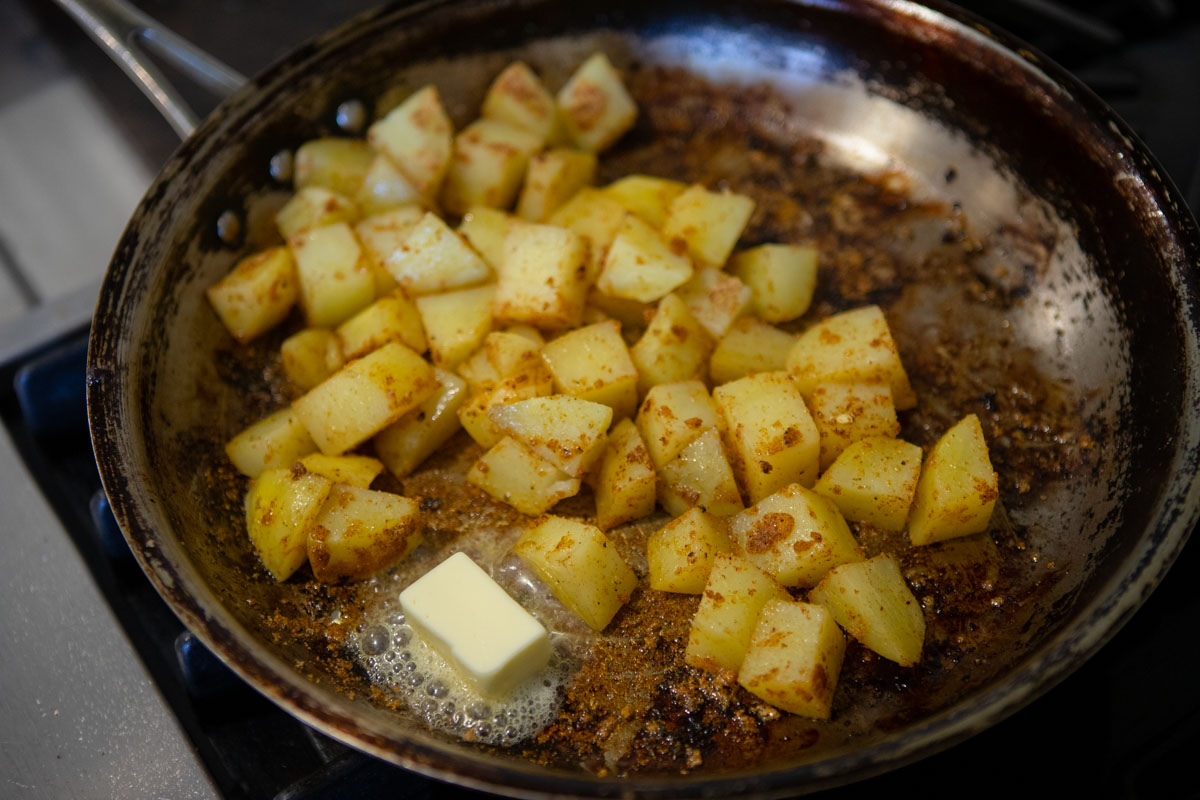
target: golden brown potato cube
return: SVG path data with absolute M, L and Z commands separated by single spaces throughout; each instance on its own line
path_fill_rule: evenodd
M 546 397 L 537 397 L 491 407 L 488 412 L 489 419 L 500 431 L 525 445 L 538 455 L 571 477 L 581 477 L 603 453 L 607 431 L 612 419 L 612 409 L 605 405 L 559 394 Z
M 609 434 L 606 447 L 595 478 L 596 523 L 603 531 L 653 513 L 656 502 L 656 474 L 643 440 L 630 419 L 622 419 Z
M 428 212 L 407 231 L 401 244 L 383 263 L 405 290 L 417 296 L 475 285 L 491 279 L 492 272 L 486 263 L 462 238 L 435 214 Z
M 587 59 L 574 73 L 558 94 L 557 101 L 567 133 L 580 149 L 596 152 L 606 149 L 633 125 L 637 114 L 637 107 L 624 85 L 620 75 L 603 53 L 596 53 Z
M 558 391 L 578 398 L 611 406 L 615 419 L 629 416 L 636 410 L 638 397 L 637 386 L 638 374 L 622 337 L 619 322 L 611 320 L 590 325 L 564 334 L 541 347 L 541 356 L 551 371 Z
M 589 315 L 593 317 L 592 322 L 614 319 L 623 325 L 622 336 L 628 343 L 636 342 L 637 334 L 644 331 L 648 321 L 654 314 L 656 305 L 620 298 L 616 298 L 600 293 L 593 287 L 589 292 L 585 309 L 585 321 Z
M 820 436 L 798 389 L 785 373 L 760 373 L 721 385 L 714 390 L 713 398 L 725 421 L 734 469 L 749 499 L 753 504 L 793 482 L 810 487 L 818 477 Z
M 516 215 L 522 219 L 534 223 L 544 221 L 582 188 L 593 183 L 596 167 L 596 156 L 591 153 L 562 148 L 541 152 L 531 158 L 517 205 Z
M 422 540 L 418 506 L 414 501 L 399 495 L 344 485 L 334 485 L 320 513 L 308 533 L 308 556 L 316 580 L 328 583 L 343 580 L 359 580 L 364 579 L 406 558 Z
M 503 260 L 504 241 L 511 216 L 503 211 L 481 206 L 474 206 L 463 216 L 457 231 L 493 270 L 498 270 Z
M 672 248 L 656 230 L 637 216 L 627 214 L 608 249 L 596 286 L 600 292 L 615 297 L 644 302 L 656 301 L 690 279 L 693 273 L 692 263 L 686 253 Z
M 491 119 L 478 119 L 461 131 L 455 139 L 453 153 L 441 194 L 442 205 L 450 212 L 461 215 L 474 206 L 510 208 L 516 198 L 530 158 L 541 147 L 537 137 L 525 130 Z
M 745 656 L 761 609 L 771 600 L 790 600 L 788 593 L 770 576 L 737 555 L 717 554 L 713 560 L 708 580 L 705 585 L 700 603 L 692 622 L 684 659 L 688 665 L 711 672 L 728 672 L 736 674 Z
M 425 335 L 420 316 L 414 303 L 401 290 L 397 289 L 368 306 L 338 327 L 336 332 L 346 359 L 358 358 L 389 342 L 399 341 L 419 354 L 426 349 Z
M 336 372 L 344 365 L 345 361 L 338 338 L 332 331 L 319 328 L 309 328 L 298 332 L 284 340 L 281 347 L 281 360 L 284 371 L 288 378 L 304 390 L 310 389 L 323 381 Z
M 916 400 L 885 317 L 879 306 L 866 306 L 834 315 L 818 323 L 801 334 L 788 357 L 788 369 L 807 398 L 820 383 L 887 383 L 891 389 L 895 409 L 902 410 L 914 407 Z
M 208 300 L 222 322 L 236 340 L 244 344 L 286 319 L 299 294 L 296 266 L 290 251 L 285 247 L 274 247 L 242 259 L 235 268 L 217 283 L 207 289 Z
M 384 465 L 377 459 L 365 456 L 355 455 L 332 456 L 317 452 L 306 455 L 297 460 L 296 464 L 303 468 L 305 472 L 321 476 L 329 480 L 333 484 L 345 484 L 361 488 L 369 488 L 374 479 L 382 472 Z
M 492 407 L 535 397 L 545 397 L 551 395 L 553 390 L 553 379 L 545 365 L 536 364 L 527 371 L 501 380 L 493 387 L 473 395 L 459 408 L 458 417 L 463 427 L 474 440 L 485 448 L 491 448 L 505 436 L 489 417 L 489 412 Z
M 529 369 L 541 359 L 540 351 L 541 347 L 537 342 L 521 334 L 508 331 L 494 331 L 485 337 L 483 348 L 489 363 L 502 379 Z
M 736 552 L 774 577 L 783 585 L 790 587 L 810 587 L 816 585 L 832 567 L 864 559 L 857 543 L 836 506 L 824 497 L 797 484 L 792 484 L 731 518 L 730 529 Z
M 294 402 L 291 407 L 323 453 L 337 455 L 354 447 L 397 420 L 432 394 L 438 386 L 432 367 L 417 354 L 400 343 L 392 342 L 349 364 L 341 370 Z
M 852 444 L 843 451 L 816 483 L 813 490 L 827 497 L 835 504 L 847 520 L 867 523 L 886 530 L 903 531 L 914 496 L 920 471 L 922 453 L 918 446 L 894 438 L 866 438 Z
M 368 129 L 367 140 L 372 148 L 387 155 L 425 199 L 436 197 L 449 165 L 453 146 L 453 127 L 444 109 L 437 88 L 431 85 L 419 90 Z
M 687 188 L 673 200 L 662 228 L 663 238 L 677 248 L 682 245 L 698 265 L 716 267 L 724 265 L 754 209 L 755 203 L 751 198 L 727 191 L 712 192 L 697 184 Z
M 704 384 L 699 381 L 684 381 L 678 383 L 660 384 L 649 391 L 638 412 L 636 424 L 655 466 L 660 468 L 677 457 L 682 450 L 707 430 L 717 428 L 719 424 L 719 413 Z
M 817 719 L 828 719 L 831 713 L 832 701 L 845 652 L 845 639 L 829 611 L 818 605 L 787 600 L 773 600 L 763 607 L 738 674 L 738 683 L 748 691 L 769 704 L 794 714 Z
M 370 259 L 365 254 L 352 229 L 345 222 L 311 229 L 292 236 L 288 241 L 296 262 L 301 302 L 308 325 L 314 327 L 330 327 L 338 325 L 366 306 L 375 298 L 376 280 Z
M 291 408 L 284 408 L 249 426 L 230 440 L 225 447 L 225 451 L 230 460 L 239 471 L 253 479 L 266 470 L 276 468 L 288 468 L 300 457 L 317 449 L 316 445 L 305 426 Z
M 417 407 L 377 434 L 373 440 L 376 453 L 387 468 L 398 478 L 405 478 L 461 428 L 457 413 L 466 398 L 466 386 L 462 378 L 435 367 L 434 373 L 439 387 Z
M 661 229 L 666 220 L 670 206 L 674 199 L 687 188 L 685 184 L 673 180 L 652 176 L 635 174 L 623 177 L 606 186 L 601 190 L 605 195 L 618 203 L 628 211 L 638 216 L 657 229 Z
M 579 236 L 564 228 L 513 221 L 508 229 L 504 245 L 504 256 L 499 273 L 493 312 L 497 320 L 509 323 L 526 323 L 542 329 L 560 329 L 578 326 L 581 320 L 587 288 L 585 281 L 585 248 Z
M 581 484 L 579 478 L 572 478 L 516 440 L 505 436 L 468 470 L 467 481 L 499 501 L 507 504 L 526 514 L 537 515 L 546 512 L 561 500 L 578 494 Z
M 375 156 L 367 143 L 363 139 L 332 137 L 308 140 L 295 150 L 293 166 L 294 186 L 299 189 L 309 186 L 320 186 L 347 197 L 352 197 L 359 189 Z
M 275 219 L 277 227 L 283 237 L 287 239 L 310 229 L 330 225 L 341 222 L 354 224 L 362 215 L 356 203 L 349 198 L 319 186 L 310 186 L 298 190 L 276 214 Z
M 987 529 L 998 496 L 998 479 L 990 461 L 987 445 L 978 418 L 972 414 L 965 417 L 943 435 L 926 457 L 917 486 L 908 524 L 911 541 L 915 545 L 922 545 L 977 533 Z
M 415 301 L 424 327 L 433 362 L 437 365 L 446 369 L 452 368 L 480 346 L 492 326 L 492 307 L 496 289 L 495 283 L 482 286 L 417 297 Z
M 752 292 L 751 310 L 762 320 L 774 323 L 790 321 L 803 315 L 810 306 L 817 280 L 817 251 L 809 246 L 782 244 L 766 244 L 735 254 L 729 262 L 729 272 L 738 277 Z
M 481 117 L 503 122 L 526 131 L 536 136 L 540 147 L 555 141 L 561 136 L 561 125 L 554 99 L 534 72 L 525 63 L 517 61 L 509 65 L 498 75 L 489 88 L 482 104 Z
M 723 522 L 718 518 L 706 513 L 697 507 L 693 507 L 652 534 L 647 541 L 647 555 L 650 587 L 655 590 L 690 594 L 702 594 L 717 555 L 732 553 L 732 547 Z
M 367 170 L 360 185 L 353 195 L 364 215 L 373 215 L 400 207 L 410 207 L 419 208 L 421 204 L 429 202 L 385 154 L 376 155 Z
M 365 218 L 355 226 L 354 230 L 367 255 L 371 259 L 376 275 L 377 293 L 381 296 L 398 284 L 388 267 L 388 262 L 400 252 L 409 233 L 424 216 L 423 210 L 417 205 L 406 205 L 379 212 Z
M 905 667 L 913 666 L 920 661 L 926 627 L 922 608 L 907 585 L 894 555 L 880 555 L 868 560 L 844 565 L 830 571 L 816 588 L 810 591 L 809 600 L 828 609 L 838 624 L 851 636 L 876 653 Z
M 319 514 L 332 486 L 332 482 L 321 475 L 295 472 L 289 468 L 277 468 L 264 471 L 252 482 L 245 498 L 246 523 L 249 537 L 264 566 L 279 583 L 286 580 L 307 560 L 307 531 Z
M 643 335 L 629 350 L 639 374 L 639 391 L 644 392 L 656 385 L 704 378 L 708 359 L 713 347 L 712 339 L 707 332 L 692 316 L 683 302 L 675 294 L 669 294 L 661 300 Z
M 659 470 L 659 501 L 668 512 L 678 517 L 692 507 L 697 506 L 716 516 L 727 516 L 742 510 L 744 505 L 717 430 L 708 429 L 684 448 L 678 456 Z
M 853 442 L 870 437 L 895 437 L 900 431 L 890 387 L 885 384 L 845 383 L 822 383 L 815 387 L 810 396 L 810 408 L 821 439 L 821 470 L 827 469 L 841 453 Z
M 593 187 L 582 187 L 572 198 L 550 215 L 547 224 L 566 228 L 574 232 L 584 240 L 586 247 L 586 276 L 588 285 L 594 283 L 602 268 L 608 251 L 627 214 L 622 206 Z
M 597 631 L 604 629 L 630 596 L 637 583 L 637 577 L 602 532 L 592 525 L 560 517 L 548 516 L 536 521 L 514 545 L 513 550 L 548 586 L 555 597 Z
M 715 386 L 760 372 L 772 372 L 785 370 L 788 355 L 796 340 L 795 336 L 751 317 L 743 317 L 734 321 L 729 330 L 718 342 L 711 356 L 709 364 L 709 377 Z
M 455 367 L 457 374 L 466 381 L 471 393 L 476 394 L 490 389 L 499 383 L 502 378 L 488 360 L 486 348 L 480 347 L 473 353 Z
M 723 337 L 729 330 L 734 321 L 746 311 L 749 306 L 751 295 L 750 289 L 735 277 L 714 268 L 708 267 L 697 271 L 689 281 L 679 288 L 677 294 L 684 302 L 692 316 L 716 339 Z

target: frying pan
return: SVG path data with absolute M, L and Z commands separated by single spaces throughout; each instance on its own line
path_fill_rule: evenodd
M 183 621 L 250 684 L 307 723 L 353 746 L 424 774 L 475 787 L 519 795 L 791 795 L 857 779 L 918 759 L 982 730 L 1035 699 L 1085 661 L 1135 612 L 1180 552 L 1200 512 L 1200 382 L 1197 321 L 1200 236 L 1178 193 L 1127 127 L 1079 83 L 1023 45 L 947 4 L 873 0 L 751 0 L 739 4 L 466 0 L 419 3 L 376 10 L 304 46 L 239 89 L 196 129 L 162 171 L 133 216 L 106 275 L 93 324 L 88 369 L 89 416 L 97 462 L 115 514 L 143 569 Z M 680 67 L 721 84 L 770 88 L 776 134 L 820 139 L 827 157 L 868 172 L 903 172 L 915 193 L 954 207 L 1018 269 L 993 269 L 985 278 L 1012 298 L 1006 319 L 1015 342 L 1070 398 L 1066 405 L 1093 439 L 1086 460 L 1023 498 L 1007 498 L 1004 516 L 1057 572 L 1041 592 L 1012 600 L 1006 612 L 1023 621 L 1010 640 L 977 643 L 988 658 L 946 696 L 889 726 L 865 726 L 837 746 L 719 772 L 644 772 L 627 779 L 532 763 L 438 736 L 407 717 L 347 690 L 347 677 L 305 631 L 268 625 L 271 610 L 303 606 L 326 622 L 342 597 L 337 589 L 315 594 L 265 581 L 237 526 L 236 497 L 226 497 L 220 442 L 280 400 L 264 372 L 241 368 L 202 294 L 242 253 L 266 240 L 270 213 L 287 189 L 270 178 L 271 156 L 335 127 L 335 111 L 345 100 L 360 99 L 368 109 L 392 87 L 438 83 L 458 124 L 472 116 L 491 77 L 514 56 L 528 59 L 556 86 L 583 56 L 600 48 L 627 68 Z M 932 326 L 963 341 L 991 336 L 990 321 L 953 316 L 931 322 L 929 308 L 899 302 L 889 307 L 905 358 L 919 356 L 920 332 Z M 1029 264 L 1011 251 L 1025 239 L 1045 243 Z

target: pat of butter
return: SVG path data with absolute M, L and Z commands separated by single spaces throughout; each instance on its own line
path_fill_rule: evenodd
M 464 553 L 456 553 L 442 562 L 403 591 L 399 599 L 407 620 L 420 636 L 482 693 L 493 696 L 503 695 L 548 665 L 551 647 L 547 630 Z

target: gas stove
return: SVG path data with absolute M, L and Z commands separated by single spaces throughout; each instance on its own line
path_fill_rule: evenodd
M 0 432 L 0 502 L 6 510 L 6 568 L 0 582 L 0 685 L 0 715 L 7 741 L 0 751 L 0 794 L 13 797 L 332 798 L 384 794 L 430 798 L 478 794 L 414 775 L 354 751 L 305 726 L 246 687 L 185 630 L 138 570 L 112 518 L 100 488 L 87 436 L 83 379 L 88 325 L 107 257 L 142 191 L 177 145 L 175 135 L 113 64 L 56 8 L 33 0 L 0 5 Z M 1200 643 L 1188 635 L 1200 614 L 1200 600 L 1186 580 L 1200 557 L 1193 545 L 1131 623 L 1085 666 L 1026 710 L 944 753 L 826 795 L 839 799 L 918 790 L 925 796 L 1063 791 L 1132 798 L 1195 796 L 1185 770 L 1200 738 L 1200 686 L 1186 678 L 1200 653 Z M 978 0 L 965 6 L 1028 40 L 1070 69 L 1119 112 L 1148 144 L 1195 210 L 1200 207 L 1200 10 L 1177 0 L 1070 2 L 1063 0 Z M 245 74 L 253 74 L 300 42 L 373 4 L 225 0 L 219 5 L 146 0 L 140 8 Z

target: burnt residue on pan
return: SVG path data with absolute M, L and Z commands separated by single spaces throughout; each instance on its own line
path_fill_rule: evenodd
M 693 773 L 793 764 L 879 737 L 943 709 L 1007 671 L 1040 640 L 1062 577 L 1083 566 L 1045 557 L 1046 545 L 1074 533 L 1025 522 L 1050 488 L 1069 486 L 1090 468 L 1095 442 L 1081 389 L 1040 371 L 1038 358 L 1016 337 L 1009 320 L 1044 274 L 1055 234 L 1036 230 L 1003 231 L 1007 264 L 954 206 L 916 197 L 900 172 L 866 177 L 831 164 L 821 143 L 783 130 L 776 123 L 792 115 L 786 101 L 768 87 L 721 88 L 677 70 L 645 67 L 631 81 L 642 114 L 636 129 L 602 162 L 600 182 L 636 171 L 746 192 L 758 205 L 743 242 L 811 242 L 821 253 L 818 292 L 812 308 L 796 329 L 836 311 L 872 302 L 885 307 L 920 404 L 902 416 L 902 437 L 926 447 L 965 413 L 980 415 L 1003 493 L 990 533 L 925 548 L 910 548 L 904 536 L 856 524 L 854 531 L 867 553 L 896 552 L 925 613 L 928 629 L 923 661 L 905 670 L 850 642 L 830 722 L 818 722 L 780 713 L 725 679 L 685 667 L 681 656 L 698 598 L 639 589 L 591 650 L 565 694 L 558 719 L 518 752 L 531 762 L 604 775 Z M 404 714 L 403 701 L 367 683 L 353 656 L 353 631 L 380 584 L 321 586 L 306 569 L 282 586 L 275 585 L 250 550 L 241 518 L 245 481 L 228 464 L 213 431 L 228 435 L 299 394 L 280 376 L 278 343 L 301 323 L 293 318 L 289 327 L 245 347 L 226 340 L 215 350 L 212 375 L 223 387 L 197 384 L 197 393 L 242 395 L 241 419 L 221 420 L 217 428 L 178 433 L 173 448 L 193 455 L 191 479 L 179 479 L 207 497 L 205 534 L 183 544 L 225 606 L 314 682 Z M 384 476 L 378 486 L 421 498 L 428 547 L 452 547 L 455 537 L 480 526 L 503 530 L 522 524 L 521 516 L 464 483 L 462 473 L 480 451 L 462 432 L 417 474 L 402 482 Z M 641 565 L 645 539 L 661 518 L 619 528 L 611 537 L 630 564 Z M 557 514 L 587 516 L 591 500 L 586 493 L 559 506 Z

